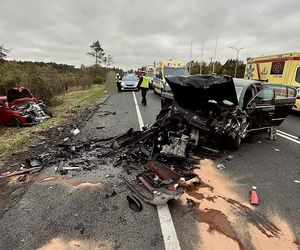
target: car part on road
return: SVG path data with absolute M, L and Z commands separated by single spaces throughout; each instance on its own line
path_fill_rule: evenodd
M 74 135 L 76 135 L 80 133 L 80 130 L 78 128 L 74 128 L 76 129 L 71 130 L 71 133 Z
M 17 179 L 18 182 L 22 182 L 26 180 L 27 179 L 27 175 L 25 173 L 24 175 L 20 175 Z
M 140 212 L 143 208 L 143 207 L 140 201 L 137 196 L 133 194 L 129 194 L 128 196 L 127 194 L 127 200 L 129 204 L 129 206 L 132 210 L 136 212 Z
M 252 189 L 250 191 L 250 204 L 253 205 L 258 205 L 259 203 L 259 198 L 257 192 L 256 193 L 257 187 L 253 186 L 252 185 Z
M 41 161 L 35 158 L 29 158 L 25 160 L 26 164 L 30 167 L 36 167 L 41 166 L 42 162 L 41 164 Z
M 222 164 L 218 164 L 216 167 L 218 168 L 216 169 L 223 170 L 225 169 L 225 166 Z
M 17 170 L 12 172 L 6 172 L 0 175 L 0 179 L 1 179 L 14 176 L 16 175 L 20 175 L 28 173 L 33 173 L 40 172 L 42 169 L 42 167 L 34 167 L 32 168 L 26 168 L 21 170 Z

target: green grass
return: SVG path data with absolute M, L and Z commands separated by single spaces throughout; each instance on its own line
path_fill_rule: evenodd
M 27 146 L 35 142 L 34 135 L 40 132 L 45 130 L 51 126 L 58 125 L 62 123 L 72 115 L 72 111 L 79 111 L 90 104 L 95 102 L 100 97 L 104 95 L 105 86 L 93 85 L 91 88 L 82 90 L 75 90 L 62 95 L 56 97 L 56 103 L 59 103 L 54 107 L 50 108 L 54 116 L 54 117 L 41 123 L 31 127 L 15 128 L 0 128 L 0 156 L 2 156 L 9 152 L 23 149 Z

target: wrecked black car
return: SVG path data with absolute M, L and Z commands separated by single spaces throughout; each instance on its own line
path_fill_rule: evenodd
M 275 126 L 279 126 L 282 123 L 293 106 L 296 99 L 296 89 L 284 85 L 266 84 L 259 81 L 236 79 L 226 76 L 195 75 L 186 77 L 179 76 L 165 78 L 170 88 L 167 95 L 162 95 L 162 103 L 163 113 L 170 112 L 174 115 L 179 116 L 194 128 L 206 133 L 217 135 L 223 135 L 229 138 L 231 146 L 236 149 L 240 146 L 241 141 L 250 131 L 265 130 Z

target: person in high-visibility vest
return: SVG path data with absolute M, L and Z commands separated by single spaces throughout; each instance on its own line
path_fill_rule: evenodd
M 118 91 L 119 92 L 121 92 L 121 78 L 119 74 L 120 73 L 116 73 L 116 83 Z
M 146 106 L 147 105 L 147 101 L 146 98 L 147 92 L 149 88 L 149 85 L 150 77 L 149 77 L 145 75 L 143 75 L 140 79 L 138 85 L 138 86 L 141 90 L 142 98 L 142 105 Z

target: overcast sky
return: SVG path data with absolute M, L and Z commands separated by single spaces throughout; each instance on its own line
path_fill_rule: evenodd
M 203 60 L 208 62 L 213 55 L 216 37 L 218 37 L 218 43 L 216 59 L 223 62 L 228 58 L 236 58 L 236 52 L 228 47 L 245 47 L 240 53 L 240 58 L 244 60 L 248 57 L 278 53 L 296 51 L 300 52 L 300 0 L 275 0 L 269 1 L 253 0 L 249 1 L 233 0 L 219 1 L 197 0 L 94 0 L 0 0 L 0 42 L 12 50 L 8 59 L 43 61 L 52 61 L 80 66 L 81 64 L 90 65 L 95 61 L 86 54 L 92 42 L 98 39 L 107 53 L 113 56 L 114 66 L 126 69 L 151 64 L 162 59 L 180 59 L 186 62 L 189 60 L 191 39 L 193 43 L 193 50 L 192 59 L 199 61 L 201 53 L 201 41 L 204 40 Z

